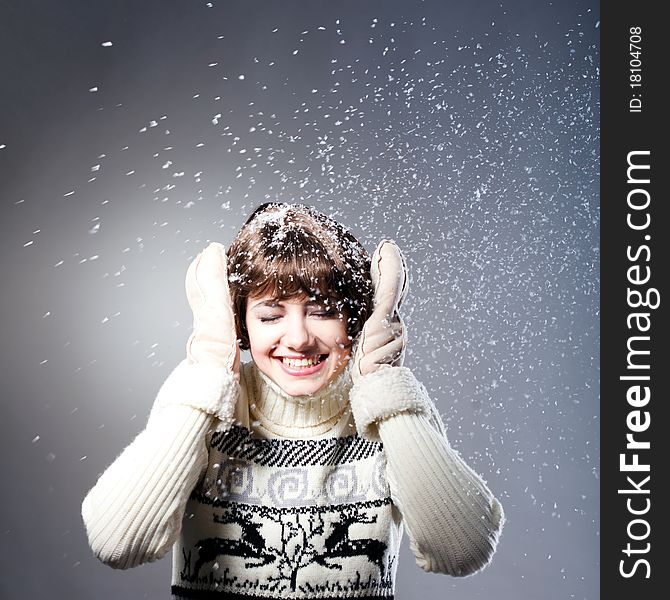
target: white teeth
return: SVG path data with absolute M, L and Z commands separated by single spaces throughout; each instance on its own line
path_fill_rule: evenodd
M 320 356 L 319 355 L 306 358 L 302 358 L 298 359 L 285 357 L 282 357 L 282 362 L 287 366 L 294 368 L 307 367 L 312 366 L 318 363 Z

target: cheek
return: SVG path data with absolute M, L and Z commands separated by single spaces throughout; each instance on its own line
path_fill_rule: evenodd
M 327 337 L 329 345 L 335 349 L 340 354 L 344 356 L 350 354 L 351 348 L 350 341 L 349 339 L 345 322 L 341 321 L 329 322 L 328 326 Z
M 332 331 L 332 353 L 336 359 L 334 363 L 335 367 L 334 374 L 340 373 L 350 359 L 352 347 L 347 332 L 346 325 L 343 324 Z
M 254 354 L 258 355 L 268 350 L 272 346 L 272 341 L 268 335 L 268 328 L 259 327 L 258 322 L 252 319 L 247 319 L 246 324 L 250 350 Z
M 341 361 L 344 361 L 351 357 L 351 346 L 348 347 L 339 349 L 339 356 Z

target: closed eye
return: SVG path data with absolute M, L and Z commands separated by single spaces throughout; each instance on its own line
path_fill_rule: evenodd
M 265 316 L 263 317 L 259 317 L 259 320 L 263 323 L 271 323 L 276 321 L 280 319 L 282 317 L 278 316 Z
M 326 309 L 324 310 L 316 311 L 312 313 L 311 312 L 311 316 L 315 316 L 319 318 L 332 318 L 337 316 L 340 314 L 334 309 Z

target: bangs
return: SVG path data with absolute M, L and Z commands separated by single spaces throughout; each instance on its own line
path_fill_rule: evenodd
M 278 300 L 302 296 L 321 302 L 336 305 L 340 311 L 345 307 L 347 298 L 352 290 L 349 289 L 347 271 L 341 267 L 337 256 L 332 256 L 320 241 L 300 230 L 284 232 L 280 241 L 273 235 L 256 249 L 260 255 L 246 257 L 246 267 L 243 279 L 235 282 L 248 297 L 269 296 Z

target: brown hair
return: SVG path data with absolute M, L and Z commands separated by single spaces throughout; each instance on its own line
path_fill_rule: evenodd
M 237 333 L 242 350 L 250 348 L 245 319 L 248 298 L 267 295 L 280 299 L 298 296 L 306 296 L 336 307 L 347 319 L 347 331 L 352 342 L 360 332 L 371 310 L 373 289 L 370 274 L 370 257 L 357 239 L 343 226 L 331 218 L 306 205 L 271 202 L 263 204 L 252 213 L 233 241 L 227 252 L 230 291 L 234 309 Z

